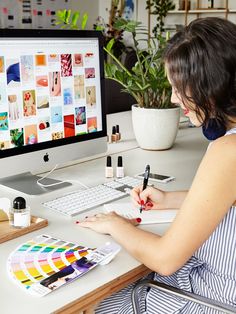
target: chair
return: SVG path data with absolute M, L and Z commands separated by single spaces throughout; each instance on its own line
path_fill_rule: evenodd
M 222 312 L 223 313 L 231 314 L 235 314 L 236 312 L 236 307 L 231 306 L 199 295 L 179 289 L 156 281 L 150 280 L 144 279 L 146 280 L 142 280 L 136 284 L 132 292 L 132 302 L 134 313 L 135 314 L 141 314 L 140 309 L 139 311 L 138 293 L 137 293 L 140 288 L 147 287 L 158 289 L 161 291 L 163 291 L 172 295 L 178 296 L 182 298 L 205 306 Z

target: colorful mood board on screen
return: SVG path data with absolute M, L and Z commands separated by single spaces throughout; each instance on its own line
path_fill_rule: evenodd
M 102 130 L 99 57 L 98 42 L 94 39 L 89 42 L 84 40 L 48 40 L 33 41 L 21 40 L 0 42 L 0 149 L 6 149 L 50 141 L 98 131 Z

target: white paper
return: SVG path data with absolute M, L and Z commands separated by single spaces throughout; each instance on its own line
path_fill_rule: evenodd
M 142 213 L 140 213 L 139 208 L 134 207 L 134 205 L 130 202 L 126 202 L 128 203 L 113 203 L 105 204 L 104 207 L 104 211 L 107 212 L 115 211 L 118 214 L 126 218 L 141 218 L 141 220 L 140 224 L 148 224 L 165 223 L 169 223 L 173 221 L 177 213 L 177 209 L 159 210 L 154 210 L 142 211 Z

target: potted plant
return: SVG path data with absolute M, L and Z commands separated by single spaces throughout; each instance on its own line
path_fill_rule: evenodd
M 166 75 L 164 64 L 162 59 L 162 55 L 167 39 L 160 34 L 157 37 L 144 40 L 143 35 L 148 38 L 148 34 L 139 21 L 127 21 L 123 19 L 117 19 L 115 27 L 121 29 L 131 34 L 133 40 L 133 44 L 137 59 L 137 61 L 131 70 L 128 70 L 114 55 L 111 50 L 113 43 L 112 39 L 104 49 L 110 56 L 114 62 L 105 65 L 106 77 L 120 83 L 123 87 L 123 91 L 130 94 L 136 100 L 136 104 L 132 106 L 132 119 L 135 136 L 140 147 L 144 149 L 157 150 L 169 149 L 174 144 L 178 129 L 180 113 L 180 108 L 172 104 L 170 100 L 171 94 L 171 87 Z M 144 41 L 146 45 L 143 49 L 140 43 Z

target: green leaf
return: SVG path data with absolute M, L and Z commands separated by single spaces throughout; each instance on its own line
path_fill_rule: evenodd
M 133 85 L 133 79 L 129 77 L 127 80 L 127 86 L 130 87 Z
M 156 80 L 154 80 L 150 82 L 151 88 L 156 91 L 158 86 L 158 81 Z
M 96 26 L 95 30 L 98 31 L 103 31 L 104 29 L 105 28 L 101 25 L 96 25 Z
M 117 19 L 114 24 L 114 28 L 118 30 L 124 30 L 126 26 L 127 22 L 128 21 L 122 18 L 119 19 Z
M 65 17 L 65 23 L 68 24 L 69 24 L 69 20 L 71 15 L 71 10 L 66 10 L 65 15 L 64 19 Z
M 56 16 L 61 19 L 64 19 L 65 14 L 64 11 L 60 10 L 59 9 L 56 13 Z
M 88 14 L 86 13 L 84 13 L 82 18 L 81 29 L 84 30 L 87 24 L 88 16 Z
M 115 74 L 118 69 L 117 65 L 110 63 L 106 63 L 105 66 L 105 71 L 106 77 L 111 78 L 115 77 Z
M 133 33 L 134 32 L 135 32 L 137 27 L 143 23 L 136 21 L 131 21 L 133 20 L 128 21 L 122 18 L 119 19 L 118 18 L 114 24 L 114 28 L 120 30 L 122 30 Z
M 115 77 L 117 80 L 122 82 L 123 81 L 124 83 L 124 79 L 123 72 L 122 72 L 118 70 L 115 72 Z
M 77 26 L 77 22 L 79 18 L 80 14 L 80 12 L 79 11 L 75 11 L 77 12 L 73 13 L 71 21 L 71 26 L 73 27 Z
M 106 46 L 106 48 L 110 53 L 115 42 L 115 40 L 113 37 L 108 43 Z

